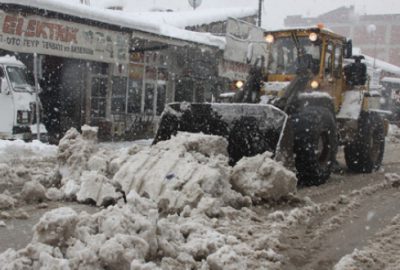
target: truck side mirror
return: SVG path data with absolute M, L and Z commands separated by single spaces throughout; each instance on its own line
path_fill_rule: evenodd
M 348 59 L 352 57 L 352 48 L 353 48 L 352 44 L 352 40 L 350 39 L 348 40 L 344 43 L 344 58 Z
M 1 93 L 3 93 L 7 95 L 11 94 L 10 93 L 10 91 L 6 78 L 2 77 L 1 80 L 0 87 Z

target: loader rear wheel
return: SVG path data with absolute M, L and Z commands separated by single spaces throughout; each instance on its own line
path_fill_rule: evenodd
M 329 110 L 325 108 L 311 107 L 297 114 L 292 117 L 292 121 L 294 129 L 294 144 L 295 162 L 298 180 L 300 185 L 319 185 L 324 183 L 329 177 L 331 173 L 331 168 L 336 156 L 337 148 L 337 137 L 335 119 L 333 113 Z
M 359 122 L 359 129 L 354 141 L 346 145 L 344 150 L 346 163 L 349 169 L 352 171 L 360 173 L 370 173 L 380 168 L 383 159 L 385 143 L 384 133 L 385 134 L 383 119 L 377 113 L 371 112 L 363 112 L 360 117 Z

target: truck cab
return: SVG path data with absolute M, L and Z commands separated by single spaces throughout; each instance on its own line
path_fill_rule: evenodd
M 36 95 L 34 84 L 28 77 L 26 66 L 23 63 L 12 56 L 1 56 L 0 59 L 0 139 L 20 139 L 28 141 L 37 138 L 37 134 L 38 128 L 36 116 L 37 101 L 40 102 Z M 45 127 L 42 123 L 39 123 L 39 130 L 41 139 L 46 141 L 47 135 L 47 131 Z

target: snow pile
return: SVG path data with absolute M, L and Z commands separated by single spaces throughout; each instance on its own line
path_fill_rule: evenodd
M 254 157 L 244 159 L 233 168 L 228 165 L 227 142 L 223 137 L 202 134 L 180 133 L 170 140 L 161 142 L 150 147 L 136 145 L 130 148 L 125 149 L 99 148 L 96 138 L 96 130 L 86 127 L 82 135 L 75 129 L 69 130 L 60 142 L 58 158 L 60 166 L 61 182 L 61 190 L 66 198 L 76 199 L 80 202 L 102 205 L 108 205 L 107 201 L 115 203 L 121 197 L 123 193 L 127 194 L 133 190 L 142 196 L 149 198 L 158 203 L 160 210 L 170 213 L 174 212 L 179 213 L 187 206 L 195 209 L 203 197 L 219 198 L 221 205 L 228 205 L 237 208 L 262 200 L 277 200 L 296 191 L 296 179 L 294 175 L 278 163 L 273 161 L 268 153 Z M 60 197 L 52 190 L 54 200 Z M 231 181 L 235 188 L 232 189 Z
M 113 176 L 127 160 L 130 156 L 135 154 L 145 146 L 134 145 L 129 148 L 113 150 L 114 149 L 101 149 L 97 143 L 97 128 L 86 126 L 82 126 L 82 135 L 74 128 L 70 129 L 60 141 L 58 154 L 59 170 L 61 177 L 61 186 L 60 190 L 62 195 L 55 189 L 48 191 L 48 195 L 53 200 L 59 200 L 63 197 L 70 199 L 76 199 L 81 202 L 97 204 L 99 206 L 102 204 L 105 198 L 117 198 L 121 195 L 115 192 L 115 188 L 111 180 Z
M 57 152 L 57 147 L 52 145 L 45 144 L 39 141 L 35 140 L 29 143 L 25 142 L 21 140 L 10 141 L 6 140 L 0 140 L 0 162 L 9 162 L 10 160 L 29 159 L 34 159 L 36 160 L 44 158 L 52 158 L 56 156 Z
M 18 251 L 10 249 L 0 255 L 0 264 L 7 269 L 150 269 L 281 269 L 284 258 L 278 254 L 280 247 L 279 239 L 284 229 L 304 221 L 318 210 L 315 206 L 310 206 L 285 213 L 281 212 L 263 217 L 247 208 L 239 210 L 229 207 L 221 207 L 216 204 L 218 200 L 213 198 L 202 198 L 195 209 L 186 208 L 181 215 L 165 215 L 159 212 L 159 206 L 154 201 L 140 196 L 133 191 L 128 194 L 128 204 L 109 207 L 96 214 L 90 215 L 84 212 L 78 214 L 70 208 L 59 208 L 46 213 L 35 227 L 34 239 L 27 247 Z M 219 216 L 210 217 L 202 210 L 212 204 Z
M 87 128 L 83 135 L 71 129 L 60 142 L 58 158 L 60 164 L 61 188 L 49 188 L 45 194 L 49 199 L 58 200 L 71 193 L 80 201 L 101 204 L 106 199 L 116 199 L 122 189 L 127 195 L 127 203 L 121 201 L 93 215 L 84 212 L 79 214 L 68 208 L 59 208 L 46 213 L 35 227 L 34 239 L 27 247 L 18 251 L 10 249 L 0 255 L 0 264 L 7 269 L 196 269 L 280 269 L 283 259 L 279 252 L 279 240 L 284 229 L 306 220 L 308 216 L 318 210 L 315 206 L 262 217 L 248 208 L 254 202 L 265 200 L 277 200 L 295 191 L 296 180 L 293 174 L 271 159 L 269 153 L 242 160 L 233 168 L 228 165 L 227 142 L 223 137 L 199 134 L 181 133 L 169 140 L 150 147 L 134 147 L 123 150 L 101 149 L 96 142 L 93 129 Z M 26 186 L 32 186 L 33 181 Z
M 65 136 L 61 139 L 59 143 L 58 156 L 57 156 L 60 166 L 60 172 L 63 178 L 63 181 L 75 180 L 81 175 L 82 171 L 86 169 L 88 160 L 95 150 L 95 140 L 86 140 L 74 127 L 66 132 Z
M 227 142 L 223 137 L 209 135 L 185 133 L 180 133 L 168 141 L 161 142 L 132 156 L 114 176 L 113 181 L 120 183 L 125 193 L 133 190 L 142 196 L 146 196 L 158 203 L 165 210 L 175 210 L 179 212 L 187 205 L 195 207 L 204 196 L 219 198 L 225 203 L 238 207 L 244 203 L 248 204 L 249 200 L 232 190 L 229 181 L 231 169 L 228 164 Z
M 372 270 L 389 269 L 398 269 L 400 262 L 400 217 L 398 214 L 391 222 L 389 226 L 376 235 L 375 239 L 369 242 L 368 246 L 361 250 L 355 249 L 352 254 L 346 255 L 335 265 L 334 270 L 370 269 Z
M 287 193 L 296 193 L 297 179 L 293 172 L 289 171 L 280 164 L 271 159 L 271 153 L 266 152 L 266 153 L 252 157 L 247 158 L 247 157 L 241 159 L 233 169 L 233 172 L 231 176 L 231 182 L 235 190 L 236 190 L 245 195 L 250 196 L 253 200 L 253 202 L 259 202 L 263 200 L 277 200 L 289 194 Z
M 21 182 L 19 180 L 19 178 L 15 172 L 9 165 L 4 163 L 0 163 L 0 190 L 2 190 L 12 186 L 17 182 Z

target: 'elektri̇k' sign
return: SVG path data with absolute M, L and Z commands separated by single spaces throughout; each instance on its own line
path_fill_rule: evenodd
M 64 57 L 112 63 L 127 64 L 129 61 L 129 34 L 114 31 L 106 30 L 96 27 L 60 20 L 47 18 L 39 16 L 26 16 L 15 13 L 6 13 L 0 10 L 0 48 L 7 50 L 25 53 L 34 53 Z

